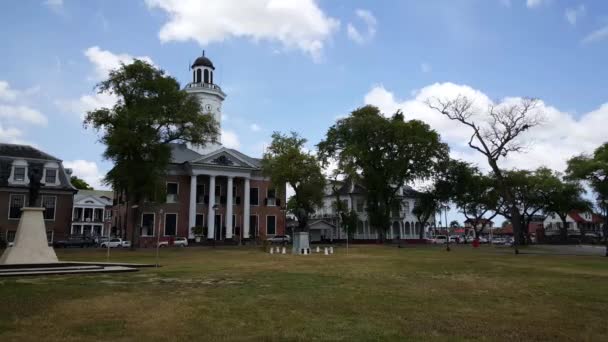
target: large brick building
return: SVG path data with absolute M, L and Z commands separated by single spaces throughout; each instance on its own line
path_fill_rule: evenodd
M 11 242 L 14 238 L 21 214 L 21 208 L 28 205 L 29 199 L 30 173 L 35 172 L 41 176 L 41 187 L 36 205 L 46 209 L 43 214 L 49 242 L 55 239 L 62 239 L 69 235 L 73 200 L 73 196 L 76 190 L 70 183 L 69 175 L 64 168 L 61 160 L 30 146 L 9 144 L 0 144 L 0 231 L 2 235 L 2 240 Z
M 121 202 L 120 196 L 115 196 L 115 210 L 117 214 L 113 216 L 114 233 L 130 239 L 134 236 L 134 244 L 142 247 L 154 246 L 157 240 L 169 240 L 174 237 L 185 237 L 210 241 L 240 241 L 264 238 L 285 233 L 285 188 L 273 188 L 268 178 L 262 177 L 260 160 L 219 144 L 211 144 L 203 146 L 188 146 L 184 144 L 172 144 L 172 158 L 166 181 L 166 189 L 167 197 L 164 203 L 158 204 L 146 203 L 136 206 Z M 192 82 L 187 85 L 185 90 L 193 96 L 197 96 L 201 104 L 201 115 L 212 115 L 221 127 L 221 106 L 226 95 L 213 79 L 215 68 L 210 60 L 202 54 L 192 65 Z M 221 141 L 220 135 L 217 140 Z

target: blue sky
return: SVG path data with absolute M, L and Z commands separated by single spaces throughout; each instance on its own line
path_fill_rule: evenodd
M 216 66 L 216 81 L 226 92 L 223 126 L 227 144 L 253 156 L 259 156 L 272 131 L 296 130 L 309 139 L 311 149 L 337 118 L 366 103 L 376 104 L 388 114 L 401 107 L 407 117 L 427 120 L 450 144 L 456 157 L 483 162 L 463 144 L 468 132 L 463 128 L 447 122 L 420 104 L 424 96 L 450 96 L 463 93 L 477 98 L 480 105 L 489 101 L 497 103 L 508 97 L 530 96 L 540 98 L 547 121 L 528 136 L 529 151 L 504 162 L 505 167 L 535 167 L 543 164 L 560 170 L 569 156 L 588 151 L 608 139 L 604 126 L 608 118 L 608 53 L 608 3 L 603 1 L 511 0 L 345 1 L 204 1 L 186 0 L 108 1 L 0 1 L 0 40 L 3 46 L 0 67 L 0 141 L 30 143 L 61 158 L 79 174 L 94 183 L 111 166 L 100 158 L 103 150 L 95 134 L 82 128 L 82 114 L 97 105 L 111 103 L 111 99 L 95 97 L 93 87 L 112 66 L 133 56 L 146 57 L 185 84 L 190 78 L 188 66 L 204 49 Z

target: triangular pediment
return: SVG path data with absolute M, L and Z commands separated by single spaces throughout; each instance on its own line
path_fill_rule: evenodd
M 104 206 L 107 204 L 105 203 L 104 203 L 94 196 L 86 196 L 75 201 L 75 205 L 80 205 L 99 206 Z
M 191 162 L 192 164 L 201 165 L 211 165 L 221 167 L 251 168 L 256 168 L 256 166 L 250 163 L 236 154 L 229 150 L 225 148 L 220 149 Z

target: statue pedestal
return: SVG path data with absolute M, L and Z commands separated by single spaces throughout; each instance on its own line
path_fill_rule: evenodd
M 13 247 L 8 247 L 5 251 L 0 259 L 0 264 L 26 264 L 49 263 L 57 263 L 58 259 L 52 247 L 48 246 L 45 226 L 43 216 L 44 208 L 32 207 L 23 207 L 22 213 L 16 233 Z
M 293 245 L 292 254 L 303 254 L 302 250 L 305 249 L 310 249 L 309 236 L 309 232 L 295 232 L 292 239 Z

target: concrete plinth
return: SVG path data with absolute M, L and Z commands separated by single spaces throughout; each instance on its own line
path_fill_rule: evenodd
M 309 236 L 309 232 L 295 232 L 292 241 L 293 241 L 293 245 L 292 254 L 303 254 L 302 250 L 305 249 L 307 250 L 310 249 Z
M 57 263 L 58 259 L 52 247 L 48 246 L 45 226 L 43 216 L 44 208 L 30 207 L 23 207 L 22 213 L 16 233 L 13 247 L 8 247 L 5 251 L 0 259 L 0 264 L 25 264 L 48 263 Z

